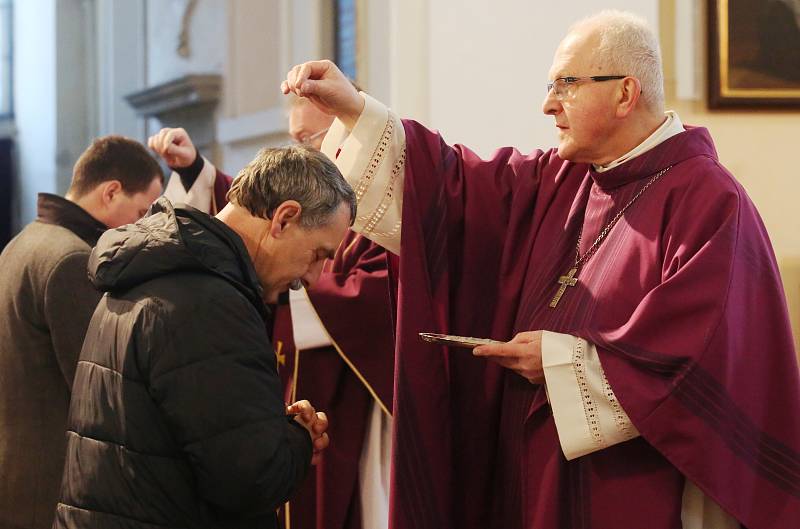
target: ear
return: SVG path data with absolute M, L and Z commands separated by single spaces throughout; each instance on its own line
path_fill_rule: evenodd
M 117 180 L 110 180 L 100 184 L 101 192 L 101 199 L 104 206 L 109 206 L 115 197 L 122 193 L 123 191 L 121 182 Z
M 279 205 L 274 212 L 270 228 L 271 235 L 276 238 L 281 237 L 289 227 L 299 225 L 302 209 L 301 205 L 297 201 L 291 200 L 287 200 Z
M 636 108 L 641 92 L 641 82 L 636 77 L 625 77 L 622 81 L 620 90 L 618 92 L 618 98 L 616 112 L 617 117 L 622 118 L 626 117 Z

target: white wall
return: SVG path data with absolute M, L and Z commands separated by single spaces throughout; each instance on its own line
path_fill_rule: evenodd
M 429 93 L 427 122 L 442 131 L 448 141 L 464 143 L 485 156 L 499 146 L 514 145 L 524 152 L 557 145 L 557 140 L 552 118 L 542 114 L 541 105 L 545 95 L 547 76 L 556 47 L 572 22 L 606 8 L 624 9 L 640 14 L 658 28 L 658 0 L 608 0 L 599 5 L 587 2 L 569 2 L 546 6 L 536 2 L 516 0 L 497 0 L 491 3 L 478 0 L 440 0 L 429 4 L 428 38 L 430 43 L 428 88 Z M 413 35 L 413 28 L 409 28 L 408 35 Z
M 358 6 L 360 10 L 358 15 L 359 21 L 359 33 L 358 38 L 364 41 L 359 43 L 358 80 L 370 94 L 388 105 L 392 105 L 391 94 L 391 41 L 389 28 L 391 28 L 392 4 L 398 3 L 391 0 L 363 0 Z
M 94 15 L 93 2 L 84 0 L 56 0 L 56 117 L 56 192 L 63 195 L 70 185 L 73 165 L 96 134 L 96 104 L 94 98 L 94 65 L 92 48 L 95 44 L 93 37 Z
M 145 120 L 138 115 L 126 100 L 125 96 L 144 88 L 146 84 L 146 27 L 145 22 L 146 0 L 96 0 L 96 26 L 95 33 L 97 42 L 93 56 L 96 66 L 96 128 L 95 135 L 120 134 L 142 141 L 146 139 Z
M 19 159 L 19 169 L 17 179 L 19 220 L 18 227 L 30 222 L 36 215 L 36 192 L 52 192 L 56 190 L 55 172 L 56 128 L 56 0 L 25 0 L 14 4 L 14 74 L 15 114 Z
M 147 46 L 148 50 L 147 77 L 148 86 L 157 85 L 191 73 L 222 73 L 226 56 L 227 43 L 226 20 L 226 0 L 199 0 L 189 20 L 190 57 L 183 58 L 176 53 L 184 11 L 189 0 L 147 0 Z
M 228 6 L 229 37 L 228 54 L 224 72 L 225 84 L 221 116 L 218 124 L 217 135 L 222 148 L 221 167 L 230 173 L 235 173 L 251 160 L 259 149 L 267 145 L 280 145 L 288 142 L 288 125 L 287 98 L 280 94 L 280 84 L 290 67 L 300 62 L 331 56 L 330 13 L 330 0 L 231 0 Z
M 389 37 L 391 106 L 399 115 L 428 123 L 431 94 L 429 67 L 429 57 L 433 52 L 430 45 L 431 22 L 430 18 L 431 14 L 426 0 L 407 0 L 391 3 L 390 22 L 387 33 Z
M 40 192 L 64 194 L 69 186 L 74 163 L 97 132 L 97 126 L 95 42 L 95 0 L 29 0 L 14 3 L 14 66 L 15 118 L 19 164 L 17 191 L 17 229 L 36 217 L 36 195 Z

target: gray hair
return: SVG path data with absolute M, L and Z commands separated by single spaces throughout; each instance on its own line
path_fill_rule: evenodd
M 616 10 L 605 10 L 576 22 L 570 29 L 570 33 L 576 30 L 589 29 L 599 36 L 599 42 L 594 55 L 602 64 L 607 74 L 633 76 L 640 80 L 642 92 L 641 99 L 644 105 L 655 112 L 662 113 L 664 108 L 664 89 L 663 70 L 659 42 L 653 30 L 644 18 L 632 13 Z
M 253 216 L 270 219 L 279 205 L 288 200 L 296 200 L 301 206 L 300 225 L 306 228 L 316 228 L 325 225 L 330 217 L 343 203 L 349 205 L 351 226 L 356 214 L 356 201 L 355 194 L 334 163 L 319 151 L 300 145 L 281 148 L 264 148 L 257 155 L 236 177 L 227 195 L 229 201 L 248 210 Z

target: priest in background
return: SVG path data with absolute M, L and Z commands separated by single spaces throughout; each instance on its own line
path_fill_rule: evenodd
M 766 229 L 744 189 L 720 163 L 708 130 L 683 125 L 676 113 L 664 110 L 662 66 L 657 38 L 644 20 L 629 13 L 606 11 L 574 24 L 556 51 L 542 108 L 558 127 L 559 147 L 526 155 L 506 147 L 484 160 L 413 121 L 402 121 L 377 100 L 356 92 L 330 60 L 298 64 L 288 74 L 281 91 L 309 98 L 322 110 L 338 116 L 323 144 L 358 194 L 360 216 L 354 228 L 400 256 L 391 515 L 393 529 L 735 528 L 787 529 L 800 527 L 800 381 L 782 286 Z M 466 351 L 420 342 L 420 330 L 483 337 L 507 342 Z
M 388 522 L 388 488 L 391 445 L 391 415 L 394 349 L 393 326 L 386 250 L 354 232 L 349 232 L 333 259 L 327 262 L 317 283 L 308 290 L 292 290 L 276 308 L 272 334 L 278 360 L 278 370 L 284 380 L 287 403 L 305 399 L 327 413 L 330 423 L 328 431 L 332 441 L 312 476 L 307 479 L 285 507 L 281 517 L 285 529 L 386 529 Z M 227 204 L 225 196 L 232 180 L 197 153 L 187 133 L 182 129 L 163 129 L 149 140 L 149 144 L 174 170 L 164 194 L 175 202 L 185 202 L 211 213 Z M 297 98 L 292 103 L 289 117 L 290 135 L 295 141 L 318 149 L 333 119 L 305 99 Z

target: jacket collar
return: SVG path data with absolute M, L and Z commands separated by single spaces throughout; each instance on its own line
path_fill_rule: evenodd
M 100 236 L 109 228 L 93 217 L 86 211 L 75 203 L 62 197 L 47 193 L 39 193 L 37 205 L 37 220 L 44 223 L 61 226 L 71 231 L 90 246 L 95 246 Z

